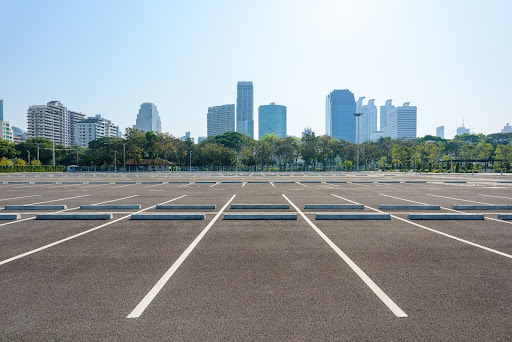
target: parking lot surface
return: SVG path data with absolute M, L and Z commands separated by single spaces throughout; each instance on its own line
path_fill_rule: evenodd
M 0 341 L 276 341 L 512 341 L 512 220 L 500 219 L 512 209 L 492 209 L 492 205 L 512 205 L 512 175 L 486 174 L 437 174 L 310 172 L 184 172 L 166 173 L 0 174 L 0 214 L 20 214 L 19 218 L 0 220 Z M 483 214 L 484 220 L 439 220 L 439 214 Z M 69 219 L 74 214 L 93 214 L 112 213 L 111 219 Z M 364 205 L 363 209 L 328 208 L 306 209 L 308 205 Z M 321 214 L 349 214 L 349 219 L 319 220 Z M 69 218 L 65 220 L 40 220 L 37 215 L 52 213 Z M 454 205 L 484 205 L 484 209 L 454 210 Z M 160 219 L 132 220 L 133 215 L 157 214 Z M 429 219 L 411 220 L 409 214 L 430 214 Z M 109 205 L 108 209 L 80 209 L 85 205 Z M 437 205 L 440 209 L 411 208 L 407 205 Z M 66 205 L 65 209 L 42 209 L 43 205 Z M 117 205 L 140 204 L 140 209 L 124 209 Z M 376 220 L 365 214 L 384 214 L 389 218 Z M 157 205 L 177 205 L 179 209 L 157 209 Z M 400 209 L 380 209 L 380 205 L 400 205 Z M 7 205 L 32 207 L 6 210 Z M 244 219 L 224 219 L 239 213 Z M 186 219 L 190 216 L 205 215 L 200 219 Z M 188 207 L 210 205 L 205 209 Z

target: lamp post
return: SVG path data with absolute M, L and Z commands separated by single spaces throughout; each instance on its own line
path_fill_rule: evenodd
M 115 172 L 117 172 L 117 151 L 114 151 L 114 162 Z
M 31 151 L 27 150 L 28 156 L 28 165 L 30 165 L 30 152 Z
M 357 155 L 357 169 L 358 173 L 360 171 L 359 166 L 359 117 L 363 115 L 363 113 L 354 113 L 354 115 L 356 118 L 356 137 Z
M 192 149 L 189 154 L 189 172 L 191 172 L 191 163 L 192 153 Z
M 39 153 L 40 149 L 40 144 L 38 143 L 36 143 L 37 147 L 37 160 L 41 161 L 40 160 L 40 151 Z
M 126 143 L 121 144 L 123 145 L 123 172 L 126 172 L 126 150 L 125 146 L 126 148 Z

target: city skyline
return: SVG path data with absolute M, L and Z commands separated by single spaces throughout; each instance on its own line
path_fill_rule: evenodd
M 254 81 L 254 107 L 274 101 L 286 105 L 288 112 L 288 134 L 298 136 L 306 125 L 318 134 L 325 134 L 325 95 L 333 89 L 349 88 L 358 96 L 372 97 L 379 106 L 391 97 L 397 105 L 409 101 L 422 109 L 418 119 L 418 135 L 434 134 L 437 126 L 444 125 L 447 139 L 453 136 L 463 117 L 471 129 L 486 134 L 499 132 L 506 122 L 510 122 L 510 111 L 502 111 L 499 100 L 507 97 L 512 71 L 507 59 L 512 49 L 509 44 L 503 44 L 511 27 L 506 15 L 512 8 L 511 2 L 465 3 L 463 7 L 458 2 L 358 1 L 275 2 L 265 1 L 254 3 L 228 1 L 205 3 L 198 7 L 191 4 L 156 1 L 149 5 L 116 1 L 81 4 L 31 1 L 3 3 L 4 20 L 0 23 L 1 32 L 8 32 L 2 43 L 0 96 L 4 101 L 4 119 L 26 130 L 25 113 L 30 105 L 58 100 L 89 115 L 100 112 L 124 128 L 132 126 L 139 104 L 148 101 L 157 104 L 162 117 L 162 130 L 180 137 L 184 131 L 191 131 L 192 136 L 206 136 L 205 109 L 217 103 L 235 103 L 234 84 L 242 79 Z M 33 51 L 44 51 L 49 37 L 74 53 L 74 59 L 66 54 L 33 55 Z M 243 25 L 247 19 L 260 18 L 268 23 L 265 28 Z M 135 46 L 153 46 L 150 54 Z M 57 74 L 66 75 L 66 82 L 58 81 Z M 356 55 L 346 53 L 347 48 L 360 52 Z M 62 20 L 50 20 L 57 12 Z M 492 113 L 492 120 L 480 113 Z M 45 80 L 44 86 L 34 80 Z M 222 44 L 226 49 L 215 49 Z M 476 18 L 481 25 L 474 26 Z

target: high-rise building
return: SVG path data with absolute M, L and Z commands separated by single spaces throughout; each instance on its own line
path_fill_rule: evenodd
M 279 137 L 286 138 L 286 131 L 287 121 L 286 106 L 278 105 L 272 102 L 270 105 L 263 105 L 259 106 L 258 119 L 258 132 L 260 141 L 265 134 L 269 134 L 274 133 Z
M 470 132 L 469 128 L 467 128 L 464 126 L 464 122 L 463 120 L 463 124 L 462 126 L 457 128 L 456 132 L 456 136 L 457 135 L 469 134 Z
M 140 107 L 139 112 L 137 116 L 136 123 L 132 128 L 148 132 L 150 131 L 161 132 L 161 122 L 158 110 L 156 105 L 152 103 L 143 103 Z
M 228 105 L 214 106 L 208 108 L 207 121 L 207 136 L 211 137 L 222 134 L 226 132 L 235 132 L 235 104 L 226 104 Z
M 3 99 L 0 99 L 0 121 L 3 121 Z
M 58 101 L 52 101 L 44 105 L 38 105 L 30 106 L 27 113 L 27 122 L 28 126 L 27 135 L 28 139 L 38 137 L 50 140 L 54 140 L 56 144 L 61 144 L 67 147 L 75 144 L 75 129 L 76 123 L 84 119 L 86 115 L 69 110 Z
M 371 134 L 377 130 L 377 108 L 374 103 L 376 101 L 373 99 L 369 100 L 367 104 L 363 106 L 363 101 L 366 97 L 360 97 L 356 104 L 356 113 L 364 113 L 359 118 L 359 138 L 359 142 L 363 142 L 371 140 Z
M 7 121 L 0 120 L 0 139 L 6 140 L 12 143 L 13 141 L 14 143 L 14 137 L 12 129 L 9 122 Z
M 17 143 L 23 142 L 27 140 L 27 133 L 25 132 L 21 129 L 15 126 L 12 126 L 13 136 L 14 142 Z
M 254 109 L 253 90 L 253 82 L 238 82 L 237 87 L 236 119 L 236 132 L 238 132 L 248 136 L 254 139 L 254 126 L 253 113 Z
M 512 126 L 508 125 L 510 124 L 508 122 L 501 131 L 501 133 L 512 133 Z
M 353 143 L 356 143 L 356 118 L 353 113 L 356 113 L 356 104 L 354 94 L 347 89 L 345 90 L 334 90 L 326 97 L 326 134 L 339 140 L 346 140 Z
M 390 99 L 386 101 L 384 106 L 380 106 L 380 131 L 385 133 L 386 135 L 387 119 L 387 113 L 396 107 L 392 105 L 392 100 Z
M 412 139 L 417 137 L 417 106 L 410 106 L 410 102 L 406 102 L 402 106 L 398 106 L 386 113 L 387 117 L 387 122 L 386 135 L 394 139 Z
M 198 137 L 198 143 L 200 143 L 208 138 L 206 137 Z
M 444 139 L 444 126 L 438 126 L 436 129 L 436 136 L 441 138 Z
M 75 134 L 75 140 L 77 144 L 83 147 L 88 147 L 89 143 L 90 142 L 99 138 L 104 137 L 117 137 L 118 127 L 109 120 L 102 118 L 99 114 L 94 117 L 89 117 L 80 121 L 76 123 Z
M 304 128 L 304 129 L 302 133 L 302 137 L 303 137 L 307 134 L 314 134 L 314 132 L 313 132 L 311 127 L 308 127 Z
M 185 141 L 190 138 L 191 138 L 191 134 L 190 131 L 186 131 L 188 132 L 185 132 L 185 135 L 181 137 L 182 142 L 183 141 Z

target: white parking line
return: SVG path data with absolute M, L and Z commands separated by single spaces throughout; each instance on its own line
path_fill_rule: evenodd
M 32 195 L 28 196 L 24 196 L 12 198 L 2 199 L 0 199 L 0 201 L 3 201 L 12 200 L 25 198 L 34 197 L 39 197 L 42 195 Z
M 91 196 L 89 195 L 80 195 L 82 196 L 77 196 L 65 198 L 53 200 L 46 201 L 33 203 L 27 205 L 35 205 L 47 203 L 56 202 L 71 199 L 84 197 Z
M 125 197 L 117 199 L 93 204 L 94 205 L 99 205 L 118 201 L 139 196 L 140 195 L 133 195 L 131 196 Z M 35 216 L 8 222 L 1 224 L 0 225 L 1 226 L 9 225 L 24 221 L 31 220 L 35 218 Z M 53 214 L 64 212 L 67 212 L 73 210 L 79 209 L 79 207 L 74 207 L 76 208 L 71 208 L 50 213 Z
M 243 188 L 247 183 L 248 182 L 244 182 L 242 185 Z
M 109 222 L 93 228 L 71 236 L 57 241 L 43 246 L 33 250 L 24 253 L 7 259 L 0 262 L 0 266 L 11 262 L 24 257 L 46 249 L 62 243 L 94 231 L 125 219 L 131 217 L 132 214 L 138 214 L 156 207 L 156 205 L 152 206 L 133 213 L 131 213 L 118 219 Z M 181 196 L 165 202 L 160 204 L 165 204 L 179 199 L 187 195 L 183 195 Z
M 273 182 L 270 182 L 270 183 L 274 188 L 275 186 Z
M 299 182 L 296 182 L 296 184 L 298 184 L 304 187 L 308 187 L 308 186 Z
M 493 197 L 498 198 L 504 199 L 508 199 L 512 200 L 512 198 L 508 197 L 499 196 L 487 195 L 483 194 L 479 194 L 479 196 Z
M 215 186 L 221 183 L 216 182 L 216 183 L 208 187 L 210 187 L 210 188 Z
M 164 185 L 166 183 L 160 183 L 162 184 L 158 184 L 146 186 L 146 188 L 151 188 Z
M 503 252 L 480 245 L 467 240 L 462 239 L 452 235 L 441 232 L 436 230 L 416 223 L 400 217 L 392 214 L 390 214 L 391 217 L 402 221 L 415 226 L 444 236 L 476 247 L 498 254 L 512 259 L 512 255 L 507 254 Z M 385 212 L 365 205 L 366 208 L 373 210 L 380 213 L 385 213 Z M 358 204 L 357 202 L 351 201 L 343 197 L 332 194 L 333 196 L 344 199 L 353 203 Z M 426 204 L 419 202 L 411 201 L 404 199 L 402 200 L 420 204 Z M 397 197 L 393 198 L 401 199 Z
M 186 259 L 201 240 L 204 236 L 209 230 L 236 196 L 235 193 L 230 199 L 221 209 L 217 214 L 187 248 L 173 264 L 164 274 L 160 279 L 148 293 L 127 317 L 128 318 L 139 318 L 152 301 L 158 294 L 172 276 Z
M 283 194 L 282 195 L 295 209 L 302 217 L 317 233 L 345 262 L 366 284 L 379 298 L 393 313 L 397 317 L 407 317 L 407 314 L 390 299 L 375 283 L 372 279 L 367 276 L 365 272 L 360 269 L 353 261 L 316 226 L 296 205 Z
M 486 205 L 491 205 L 490 203 L 486 203 L 482 202 L 468 200 L 455 198 L 444 196 L 431 194 L 427 194 L 427 195 L 437 197 L 449 199 L 461 201 L 466 202 L 481 204 Z

